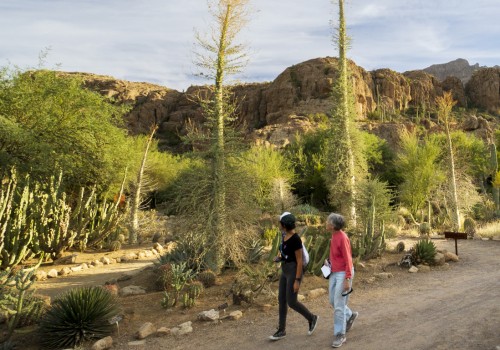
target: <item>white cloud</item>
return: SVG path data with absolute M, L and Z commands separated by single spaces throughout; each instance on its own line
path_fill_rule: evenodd
M 0 23 L 0 66 L 9 62 L 21 66 L 37 66 L 39 53 L 46 47 L 51 47 L 47 61 L 49 67 L 61 62 L 61 70 L 90 72 L 114 76 L 117 78 L 151 82 L 182 90 L 199 81 L 193 77 L 192 51 L 194 40 L 193 29 L 206 30 L 210 21 L 204 0 L 146 0 L 142 1 L 126 0 L 1 0 L 0 5 L 2 16 Z M 442 63 L 461 57 L 485 65 L 500 64 L 500 48 L 497 42 L 500 35 L 498 0 L 478 0 L 474 2 L 462 0 L 347 0 L 345 10 L 349 34 L 353 39 L 352 48 L 348 53 L 349 57 L 366 69 L 389 68 L 399 71 L 423 68 L 431 64 Z M 336 48 L 332 45 L 330 21 L 337 21 L 337 8 L 330 0 L 289 1 L 252 0 L 256 11 L 241 38 L 250 44 L 250 63 L 245 71 L 246 81 L 271 81 L 287 67 L 312 58 L 337 55 Z

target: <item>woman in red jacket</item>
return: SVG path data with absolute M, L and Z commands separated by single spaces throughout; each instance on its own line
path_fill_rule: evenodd
M 331 268 L 331 273 L 329 277 L 329 297 L 331 305 L 334 307 L 334 340 L 332 347 L 340 347 L 346 340 L 345 332 L 349 331 L 359 313 L 353 311 L 347 306 L 350 292 L 352 291 L 352 279 L 354 275 L 354 270 L 352 260 L 352 254 L 350 240 L 343 230 L 345 223 L 343 216 L 333 213 L 328 216 L 326 223 L 327 232 L 331 232 L 330 252 L 329 257 Z

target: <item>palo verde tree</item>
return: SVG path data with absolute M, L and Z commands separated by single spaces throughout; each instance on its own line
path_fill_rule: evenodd
M 99 193 L 106 191 L 111 184 L 121 182 L 127 156 L 126 143 L 126 130 L 122 128 L 123 122 L 122 118 L 127 108 L 111 104 L 105 97 L 82 87 L 84 80 L 76 75 L 60 73 L 48 70 L 34 70 L 26 71 L 5 68 L 0 70 L 0 169 L 4 171 L 16 166 L 20 174 L 29 173 L 32 179 L 44 181 L 62 168 L 64 176 L 62 185 L 67 194 L 78 193 L 81 187 L 97 186 Z
M 355 103 L 351 76 L 346 55 L 349 40 L 347 35 L 344 14 L 344 0 L 339 0 L 339 24 L 335 40 L 338 46 L 339 55 L 337 75 L 333 85 L 333 106 L 331 116 L 329 137 L 325 146 L 326 153 L 325 157 L 326 163 L 324 174 L 326 183 L 329 190 L 331 203 L 337 207 L 349 217 L 353 228 L 356 224 L 356 183 L 357 179 L 354 147 L 357 131 L 353 123 L 355 116 Z
M 227 162 L 227 152 L 226 125 L 234 116 L 235 106 L 231 101 L 231 90 L 227 83 L 228 77 L 241 72 L 247 61 L 244 45 L 236 43 L 237 36 L 248 20 L 248 0 L 216 0 L 208 2 L 209 11 L 214 21 L 210 35 L 206 38 L 197 33 L 196 37 L 197 43 L 202 52 L 196 52 L 196 59 L 195 63 L 202 71 L 202 75 L 209 78 L 213 83 L 207 97 L 199 100 L 210 127 L 209 134 L 210 151 L 208 155 L 212 180 L 212 195 L 213 199 L 209 214 L 206 220 L 206 228 L 212 243 L 207 256 L 207 266 L 219 272 L 226 260 L 227 241 L 230 234 L 227 211 L 226 190 L 228 177 Z
M 453 106 L 457 103 L 453 99 L 451 92 L 445 92 L 443 96 L 438 96 L 436 99 L 438 118 L 444 122 L 447 140 L 448 166 L 450 191 L 451 205 L 451 213 L 453 229 L 458 232 L 460 225 L 460 217 L 457 192 L 457 178 L 455 172 L 455 166 L 453 145 L 450 130 L 450 120 Z
M 429 139 L 419 140 L 418 135 L 414 132 L 409 132 L 405 130 L 400 135 L 400 151 L 396 154 L 395 167 L 398 171 L 402 181 L 399 187 L 399 197 L 402 204 L 408 207 L 408 208 L 415 217 L 427 202 L 430 208 L 430 202 L 431 198 L 444 178 L 440 167 L 439 160 L 441 153 L 440 148 L 436 143 Z

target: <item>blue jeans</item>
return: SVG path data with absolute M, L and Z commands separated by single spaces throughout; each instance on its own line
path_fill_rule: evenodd
M 344 285 L 345 275 L 345 271 L 341 272 L 332 272 L 329 278 L 329 297 L 330 303 L 334 309 L 334 336 L 346 333 L 346 323 L 352 315 L 351 309 L 347 306 L 349 297 L 349 295 L 345 296 L 341 295 L 343 291 Z M 352 288 L 352 279 L 354 276 L 354 272 L 353 270 L 350 284 Z

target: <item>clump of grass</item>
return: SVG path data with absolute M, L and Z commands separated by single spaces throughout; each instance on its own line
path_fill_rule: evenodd
M 496 221 L 488 223 L 487 223 L 477 228 L 477 233 L 480 237 L 487 238 L 500 237 L 500 221 Z

